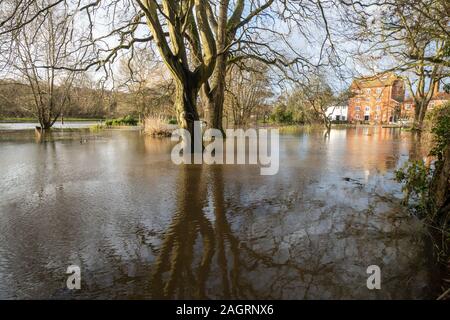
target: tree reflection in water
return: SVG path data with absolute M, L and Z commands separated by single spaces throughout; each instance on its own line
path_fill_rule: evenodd
M 224 167 L 219 165 L 205 166 L 190 165 L 180 168 L 176 211 L 165 233 L 154 264 L 150 284 L 151 297 L 162 299 L 204 299 L 213 298 L 236 299 L 322 298 L 383 297 L 408 296 L 409 289 L 412 297 L 423 294 L 420 283 L 429 275 L 417 272 L 425 267 L 414 257 L 409 257 L 405 250 L 411 242 L 408 232 L 404 233 L 401 227 L 394 227 L 390 217 L 379 216 L 371 210 L 361 212 L 341 211 L 335 207 L 323 208 L 318 217 L 302 200 L 299 207 L 277 210 L 257 223 L 254 219 L 255 208 L 242 208 L 240 224 L 233 222 L 233 230 L 226 214 L 233 216 L 232 198 L 225 200 Z M 383 284 L 386 290 L 382 292 L 370 292 L 365 287 L 366 275 L 365 270 L 373 261 L 382 263 L 387 261 L 383 268 L 386 272 Z M 407 283 L 406 289 L 397 289 L 401 283 Z M 285 231 L 276 230 L 279 224 L 284 225 Z M 274 206 L 276 199 L 266 199 Z M 400 277 L 397 269 L 404 270 Z M 259 205 L 265 211 L 263 202 Z M 413 282 L 415 276 L 418 283 Z M 419 236 L 417 241 L 422 242 Z
M 180 188 L 177 203 L 177 210 L 167 231 L 156 261 L 154 273 L 152 277 L 152 298 L 186 297 L 186 291 L 193 292 L 199 297 L 205 297 L 205 281 L 208 275 L 215 245 L 214 232 L 212 224 L 206 217 L 203 210 L 206 199 L 206 186 L 202 181 L 202 166 L 186 166 L 180 170 L 179 184 Z M 194 246 L 199 235 L 200 235 L 203 247 L 201 262 L 193 271 L 194 253 Z M 168 271 L 168 278 L 164 279 L 163 274 Z
M 223 167 L 219 165 L 205 167 L 194 165 L 187 166 L 180 170 L 179 196 L 177 200 L 177 210 L 167 230 L 156 261 L 151 283 L 152 298 L 193 298 L 204 299 L 208 298 L 206 284 L 209 277 L 220 279 L 222 290 L 222 297 L 226 299 L 234 297 L 245 297 L 247 292 L 254 290 L 239 278 L 241 263 L 240 250 L 244 249 L 248 250 L 233 234 L 225 213 Z M 213 203 L 214 219 L 208 219 L 205 211 L 209 194 Z M 218 274 L 211 274 L 211 265 L 214 257 L 218 267 Z M 201 246 L 201 250 L 196 251 L 197 239 Z M 201 252 L 198 260 L 195 256 L 196 252 Z M 206 179 L 205 174 L 211 175 Z M 226 254 L 228 249 L 231 255 Z M 253 266 L 247 266 L 248 270 Z M 213 182 L 209 184 L 204 181 Z

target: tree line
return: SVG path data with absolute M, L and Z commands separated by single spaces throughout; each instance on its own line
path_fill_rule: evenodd
M 267 118 L 267 103 L 274 102 L 272 93 L 288 83 L 290 97 L 297 96 L 314 111 L 312 117 L 301 111 L 307 121 L 318 119 L 329 129 L 329 123 L 324 115 L 324 105 L 346 96 L 345 89 L 331 86 L 339 79 L 347 82 L 358 73 L 356 63 L 368 73 L 396 71 L 404 77 L 415 103 L 414 129 L 421 130 L 427 109 L 437 84 L 449 76 L 449 3 L 444 0 L 368 0 L 364 1 L 342 0 L 223 0 L 219 1 L 201 0 L 85 0 L 4 0 L 0 16 L 0 60 L 4 76 L 26 85 L 30 93 L 24 106 L 29 106 L 43 128 L 49 128 L 73 102 L 73 88 L 90 91 L 89 85 L 79 85 L 86 73 L 94 73 L 94 86 L 118 84 L 116 92 L 128 92 L 139 116 L 152 112 L 159 107 L 166 112 L 172 112 L 182 128 L 192 131 L 194 122 L 203 117 L 208 127 L 223 130 L 224 125 L 241 125 L 253 117 Z M 110 108 L 95 102 L 98 111 Z M 109 98 L 103 104 L 114 106 L 114 100 Z M 95 88 L 96 94 L 102 95 L 105 91 Z M 260 100 L 254 108 L 252 100 Z M 259 111 L 250 116 L 250 109 Z

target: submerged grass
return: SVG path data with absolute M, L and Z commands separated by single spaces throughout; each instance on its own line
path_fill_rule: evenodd
M 168 125 L 166 120 L 162 117 L 158 116 L 149 116 L 144 119 L 144 131 L 145 133 L 155 137 L 170 137 L 172 133 L 173 129 L 173 125 Z

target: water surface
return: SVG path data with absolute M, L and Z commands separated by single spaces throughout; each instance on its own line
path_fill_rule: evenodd
M 64 128 L 68 129 L 77 128 L 88 128 L 93 125 L 100 123 L 96 121 L 66 121 L 64 124 L 59 121 L 56 121 L 52 128 L 64 129 Z M 38 122 L 33 123 L 33 122 L 14 123 L 0 122 L 0 131 L 7 130 L 18 130 L 33 129 L 37 126 L 40 126 Z
M 42 140 L 33 139 L 33 133 L 0 134 L 0 298 L 122 298 L 131 299 L 146 298 L 353 299 L 401 298 L 406 299 L 429 298 L 435 285 L 435 268 L 423 226 L 401 206 L 401 186 L 393 180 L 393 172 L 409 158 L 421 154 L 412 136 L 397 129 L 353 128 L 333 131 L 329 140 L 324 140 L 320 132 L 301 132 L 280 135 L 280 170 L 276 176 L 260 176 L 259 166 L 237 165 L 202 165 L 176 166 L 169 160 L 173 143 L 168 139 L 151 138 L 138 131 L 69 132 Z M 76 291 L 65 290 L 66 268 L 74 263 L 82 269 L 82 290 Z M 382 273 L 382 290 L 368 290 L 366 268 L 374 264 L 380 266 Z

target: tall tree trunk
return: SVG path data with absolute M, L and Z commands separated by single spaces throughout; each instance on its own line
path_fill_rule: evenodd
M 205 84 L 203 88 L 204 95 L 206 99 L 206 105 L 208 116 L 208 127 L 217 129 L 221 131 L 225 137 L 225 132 L 223 128 L 223 111 L 225 96 L 225 90 L 226 64 L 227 54 L 223 54 L 217 57 L 215 69 L 212 77 L 211 86 Z
M 205 83 L 204 87 L 205 96 L 207 97 L 208 121 L 208 127 L 217 129 L 221 131 L 223 136 L 225 137 L 225 133 L 222 122 L 225 93 L 227 65 L 228 53 L 229 48 L 227 49 L 228 44 L 234 37 L 234 32 L 231 32 L 228 28 L 228 14 L 229 0 L 222 0 L 220 3 L 219 14 L 217 24 L 217 31 L 216 44 L 217 52 L 221 52 L 216 58 L 214 69 L 211 80 L 211 84 Z
M 423 102 L 420 112 L 419 117 L 418 121 L 419 120 L 418 124 L 420 129 L 422 129 L 428 105 L 424 103 Z
M 204 94 L 207 112 L 207 124 L 209 128 L 214 128 L 220 130 L 223 134 L 225 133 L 223 127 L 222 120 L 223 116 L 224 94 L 224 89 L 217 89 L 213 91 L 208 93 L 204 89 Z
M 420 131 L 423 129 L 423 125 L 427 109 L 428 103 L 427 101 L 423 100 L 416 106 L 414 116 L 413 130 Z
M 415 104 L 413 128 L 412 129 L 416 131 L 420 131 L 422 129 L 423 119 L 421 121 L 422 113 L 424 116 L 424 112 L 422 112 L 424 102 L 425 101 L 421 100 L 417 103 L 417 101 Z
M 50 129 L 52 127 L 53 123 L 52 119 L 51 112 L 46 106 L 40 106 L 39 109 L 39 117 L 38 117 L 41 128 L 41 129 L 46 130 Z
M 193 152 L 194 144 L 194 122 L 199 120 L 199 116 L 196 105 L 197 101 L 198 89 L 190 85 L 189 81 L 183 81 L 185 82 L 177 81 L 175 89 L 175 108 L 177 116 L 177 121 L 181 128 L 186 129 L 190 133 L 191 137 L 191 149 Z

